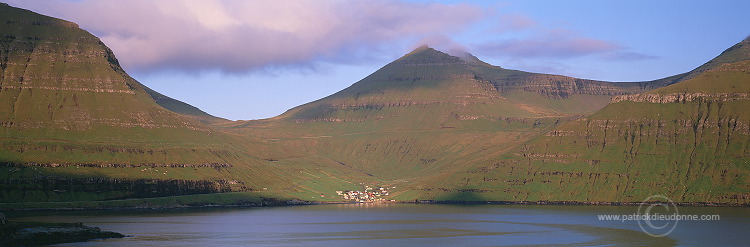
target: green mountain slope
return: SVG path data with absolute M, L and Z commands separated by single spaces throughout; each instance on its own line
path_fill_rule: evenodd
M 639 83 L 613 83 L 572 78 L 563 76 L 531 73 L 505 69 L 487 64 L 469 54 L 459 57 L 446 54 L 428 47 L 420 47 L 343 90 L 320 100 L 292 109 L 274 119 L 241 122 L 224 130 L 247 136 L 261 138 L 274 145 L 292 148 L 296 153 L 279 154 L 272 159 L 291 162 L 302 157 L 311 162 L 338 163 L 341 169 L 367 176 L 346 178 L 357 183 L 385 185 L 399 185 L 405 191 L 430 177 L 446 174 L 454 167 L 463 167 L 487 157 L 494 157 L 565 121 L 595 112 L 608 103 L 613 95 L 641 92 Z M 320 187 L 322 193 L 329 193 L 337 189 Z M 404 195 L 403 199 L 414 199 Z
M 408 106 L 427 106 L 432 109 L 447 105 L 451 108 L 455 105 L 461 106 L 457 113 L 464 111 L 471 111 L 475 114 L 485 114 L 484 118 L 491 118 L 499 116 L 510 117 L 541 117 L 588 113 L 598 110 L 606 104 L 608 96 L 638 92 L 640 86 L 636 83 L 614 83 L 579 79 L 555 75 L 539 74 L 505 69 L 487 64 L 468 54 L 461 58 L 443 53 L 428 47 L 423 46 L 387 65 L 362 80 L 339 92 L 323 99 L 295 108 L 279 117 L 299 122 L 323 121 L 328 122 L 340 122 L 363 121 L 367 118 L 385 118 L 391 108 L 401 110 L 410 110 Z M 595 104 L 585 106 L 576 102 L 588 100 Z M 534 92 L 540 96 L 535 97 L 523 92 Z M 478 104 L 485 105 L 480 109 L 472 109 Z M 523 93 L 523 98 L 514 96 Z M 382 113 L 376 113 L 371 109 L 375 109 Z
M 63 200 L 88 200 L 247 190 L 278 184 L 291 186 L 292 182 L 280 180 L 276 170 L 262 166 L 263 160 L 255 157 L 272 151 L 253 139 L 242 139 L 222 133 L 197 120 L 212 120 L 210 116 L 190 106 L 154 92 L 128 76 L 119 65 L 114 55 L 100 40 L 72 23 L 1 4 L 0 9 L 0 165 L 0 178 L 3 184 L 0 190 L 0 202 Z M 167 102 L 171 109 L 181 108 L 194 116 L 185 116 L 163 108 L 158 102 Z
M 147 91 L 151 91 L 127 75 L 120 67 L 113 53 L 94 36 L 78 28 L 76 24 L 39 15 L 5 5 L 0 8 L 2 19 L 0 46 L 0 76 L 2 80 L 0 86 L 0 116 L 4 140 L 12 143 L 15 138 L 28 142 L 32 139 L 38 142 L 62 142 L 66 141 L 108 143 L 129 142 L 166 144 L 173 143 L 194 143 L 198 145 L 215 142 L 210 135 L 212 131 L 208 126 L 165 109 L 156 104 Z M 15 157 L 5 156 L 5 162 L 32 161 L 31 155 L 20 153 Z M 96 162 L 95 157 L 81 157 L 80 162 Z M 133 160 L 129 155 L 122 160 Z
M 443 200 L 569 201 L 637 202 L 656 194 L 664 195 L 678 202 L 695 202 L 747 204 L 750 200 L 750 115 L 747 110 L 750 106 L 750 61 L 720 64 L 686 81 L 645 93 L 617 96 L 608 106 L 589 117 L 566 123 L 506 154 L 469 169 L 457 169 L 454 176 L 442 176 L 423 188 L 419 198 Z

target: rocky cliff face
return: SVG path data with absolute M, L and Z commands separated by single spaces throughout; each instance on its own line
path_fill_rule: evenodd
M 634 93 L 643 91 L 643 83 L 617 83 L 591 80 L 581 79 L 558 75 L 540 74 L 515 71 L 498 71 L 494 73 L 487 71 L 484 67 L 485 71 L 478 77 L 489 82 L 501 93 L 512 92 L 518 90 L 533 92 L 537 93 L 551 99 L 564 99 L 576 95 L 618 95 Z M 478 70 L 482 68 L 474 68 Z
M 611 103 L 616 103 L 624 101 L 635 102 L 655 103 L 660 104 L 685 102 L 700 101 L 709 101 L 718 102 L 722 101 L 745 100 L 750 99 L 750 95 L 747 93 L 684 93 L 658 94 L 650 94 L 647 93 L 643 94 L 637 94 L 617 96 L 612 99 Z

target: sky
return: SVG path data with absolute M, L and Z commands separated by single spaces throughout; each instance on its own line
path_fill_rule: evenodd
M 408 52 L 424 44 L 445 52 L 466 51 L 491 64 L 511 69 L 609 81 L 640 81 L 657 79 L 689 71 L 699 66 L 750 35 L 749 1 L 743 0 L 578 0 L 470 1 L 370 0 L 364 1 L 328 0 L 276 0 L 272 1 L 250 0 L 2 0 L 13 6 L 78 23 L 80 27 L 99 37 L 115 54 L 124 69 L 133 77 L 154 90 L 197 107 L 213 115 L 233 120 L 261 119 L 276 116 L 291 108 L 325 97 L 347 87 Z

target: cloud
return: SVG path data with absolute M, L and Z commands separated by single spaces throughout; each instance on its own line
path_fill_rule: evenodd
M 617 44 L 601 40 L 591 38 L 583 37 L 576 33 L 565 29 L 550 29 L 527 39 L 517 39 L 494 41 L 476 45 L 476 49 L 483 54 L 498 56 L 510 56 L 528 58 L 537 58 L 541 57 L 552 58 L 566 58 L 583 56 L 618 51 L 625 48 Z
M 537 26 L 538 24 L 537 22 L 526 16 L 521 14 L 507 14 L 499 17 L 498 23 L 495 29 L 496 32 L 519 31 L 528 29 Z
M 503 61 L 503 66 L 508 68 L 519 69 L 524 71 L 540 73 L 556 74 L 561 75 L 576 76 L 580 76 L 576 72 L 570 65 L 551 60 L 534 61 L 530 62 L 529 60 L 525 59 L 519 59 L 511 58 Z
M 611 61 L 634 61 L 647 60 L 656 59 L 660 57 L 634 52 L 626 51 L 618 51 L 616 52 L 606 53 L 601 55 L 600 58 Z
M 273 67 L 297 66 L 322 60 L 345 61 L 357 58 L 346 58 L 351 54 L 367 54 L 389 43 L 432 36 L 446 35 L 460 31 L 481 18 L 484 12 L 479 6 L 463 4 L 418 3 L 391 0 L 353 1 L 320 0 L 310 1 L 279 0 L 275 1 L 195 0 L 166 1 L 152 0 L 84 0 L 76 1 L 54 0 L 44 2 L 11 0 L 9 4 L 76 22 L 82 27 L 98 36 L 113 50 L 124 67 L 137 72 L 148 72 L 169 69 L 180 71 L 218 70 L 228 72 L 244 72 Z
M 418 47 L 423 45 L 427 45 L 434 49 L 441 51 L 454 56 L 464 56 L 467 52 L 467 48 L 462 45 L 449 37 L 445 36 L 430 36 L 424 38 L 417 42 L 415 46 L 412 47 L 412 49 L 416 49 Z

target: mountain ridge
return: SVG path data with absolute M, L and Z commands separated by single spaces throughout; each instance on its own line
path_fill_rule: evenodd
M 515 70 L 510 70 L 488 64 L 468 53 L 462 58 L 438 51 L 425 45 L 397 59 L 352 85 L 334 94 L 290 110 L 277 118 L 289 118 L 291 113 L 297 114 L 297 118 L 306 118 L 303 109 L 316 105 L 321 108 L 321 102 L 341 100 L 348 97 L 355 99 L 350 103 L 332 102 L 327 105 L 368 106 L 375 106 L 423 104 L 442 102 L 451 97 L 444 95 L 434 96 L 429 102 L 418 102 L 410 101 L 408 97 L 400 100 L 391 102 L 369 103 L 363 102 L 366 96 L 382 93 L 385 88 L 390 87 L 388 90 L 415 86 L 428 87 L 432 85 L 419 82 L 447 79 L 464 79 L 477 81 L 485 87 L 489 84 L 494 87 L 496 92 L 487 91 L 474 93 L 495 97 L 503 93 L 516 90 L 535 92 L 547 98 L 564 99 L 576 94 L 589 95 L 611 95 L 624 94 L 642 91 L 642 87 L 636 83 L 617 83 L 580 79 L 556 75 L 532 73 Z

